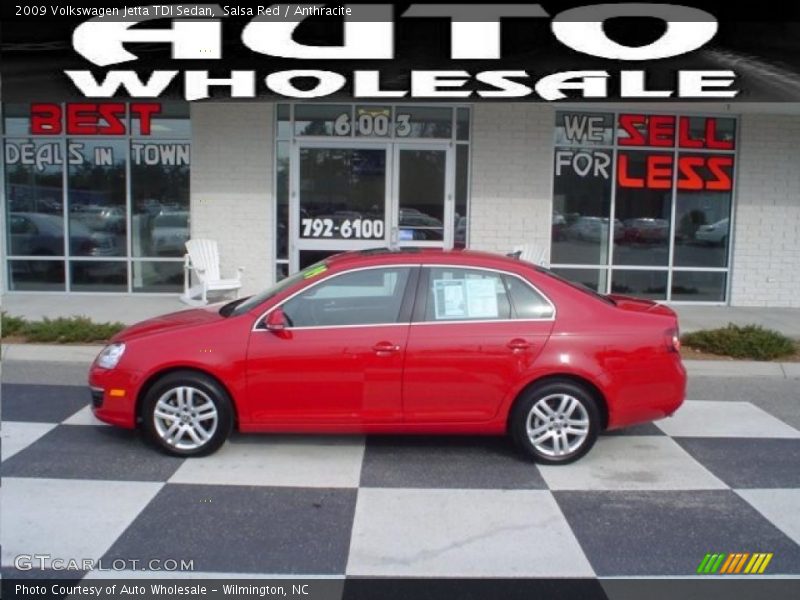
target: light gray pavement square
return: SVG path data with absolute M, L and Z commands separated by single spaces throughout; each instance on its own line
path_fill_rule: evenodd
M 2 444 L 0 452 L 3 461 L 16 454 L 30 445 L 57 425 L 48 423 L 10 422 L 3 422 L 0 428 L 0 437 Z
M 479 577 L 594 576 L 593 572 L 571 529 L 550 492 L 537 490 L 371 489 L 359 489 L 346 574 L 358 576 Z
M 726 485 L 705 468 L 670 438 L 663 436 L 620 436 L 600 438 L 592 450 L 578 461 L 569 465 L 551 466 L 539 465 L 539 471 L 551 490 L 678 490 L 701 489 L 726 489 Z
M 800 489 L 748 489 L 734 491 L 768 519 L 779 529 L 798 544 L 800 545 Z
M 359 437 L 294 436 L 254 436 L 238 437 L 241 443 L 228 443 L 213 455 L 185 461 L 169 479 L 170 483 L 198 483 L 223 485 L 323 487 L 358 487 L 364 450 L 364 439 Z
M 687 401 L 672 417 L 658 421 L 656 425 L 669 435 L 676 437 L 733 437 L 756 438 L 800 438 L 800 432 L 749 402 Z
M 3 481 L 3 510 L 0 516 L 0 542 L 2 546 L 2 566 L 13 565 L 14 557 L 20 554 L 50 554 L 53 558 L 72 559 L 99 559 L 134 520 L 162 487 L 162 483 L 18 478 L 5 477 Z
M 109 426 L 95 417 L 90 406 L 86 406 L 67 419 L 63 423 L 67 425 L 76 425 L 99 426 Z

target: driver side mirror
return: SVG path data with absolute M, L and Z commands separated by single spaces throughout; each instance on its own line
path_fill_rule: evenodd
M 268 331 L 279 332 L 284 331 L 288 326 L 288 321 L 282 309 L 281 308 L 277 308 L 270 312 L 265 321 L 265 326 Z

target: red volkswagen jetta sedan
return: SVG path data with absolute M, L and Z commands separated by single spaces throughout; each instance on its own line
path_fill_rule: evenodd
M 680 357 L 676 314 L 656 302 L 588 291 L 527 262 L 480 252 L 405 249 L 352 252 L 334 256 L 286 279 L 261 294 L 224 304 L 174 313 L 139 323 L 119 333 L 94 361 L 89 374 L 94 414 L 105 422 L 128 428 L 140 427 L 162 449 L 184 457 L 211 453 L 222 445 L 234 427 L 244 432 L 509 434 L 523 452 L 542 463 L 572 462 L 590 450 L 600 430 L 618 428 L 671 415 L 684 400 L 686 376 Z

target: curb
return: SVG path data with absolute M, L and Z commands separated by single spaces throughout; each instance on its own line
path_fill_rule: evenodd
M 690 377 L 704 376 L 709 377 L 775 377 L 783 379 L 800 379 L 800 362 L 778 363 L 770 362 L 723 360 L 683 360 L 684 364 Z M 54 362 L 80 365 L 88 367 L 103 347 L 102 345 L 56 345 L 34 344 L 2 344 L 2 361 L 7 363 L 22 362 Z
M 17 362 L 53 362 L 73 364 L 78 364 L 88 367 L 104 346 L 100 345 L 57 345 L 35 344 L 2 344 L 2 361 L 10 363 Z

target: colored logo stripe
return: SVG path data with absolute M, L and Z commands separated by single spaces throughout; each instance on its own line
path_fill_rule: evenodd
M 707 553 L 698 566 L 696 572 L 699 574 L 736 574 L 740 573 L 749 574 L 760 574 L 764 573 L 774 554 L 770 553 Z

